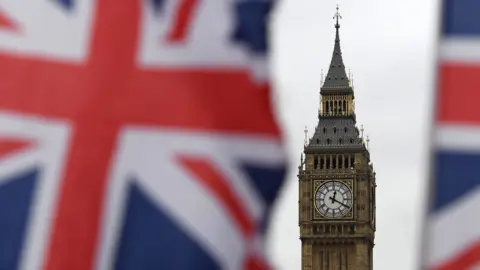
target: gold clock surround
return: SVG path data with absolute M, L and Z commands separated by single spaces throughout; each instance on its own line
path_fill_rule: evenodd
M 337 221 L 342 220 L 352 220 L 354 217 L 355 201 L 355 197 L 354 180 L 352 179 L 329 179 L 325 180 L 314 180 L 313 182 L 313 186 L 314 196 L 312 196 L 313 204 L 314 205 L 313 210 L 313 216 L 314 220 L 333 220 Z M 352 204 L 350 208 L 349 212 L 342 217 L 332 218 L 324 217 L 317 208 L 316 201 L 316 197 L 315 195 L 320 187 L 324 184 L 333 181 L 340 182 L 346 185 L 350 190 L 352 192 L 353 200 Z

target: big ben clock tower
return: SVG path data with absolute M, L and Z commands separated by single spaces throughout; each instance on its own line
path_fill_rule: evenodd
M 302 242 L 302 270 L 373 270 L 373 251 L 375 231 L 375 174 L 370 159 L 370 154 L 363 138 L 363 130 L 357 129 L 354 102 L 354 92 L 346 73 L 341 51 L 339 33 L 340 26 L 339 22 L 340 16 L 337 8 L 335 29 L 336 33 L 333 53 L 329 69 L 320 90 L 321 102 L 318 114 L 318 123 L 312 138 L 306 140 L 298 175 L 299 181 L 299 216 L 300 238 Z

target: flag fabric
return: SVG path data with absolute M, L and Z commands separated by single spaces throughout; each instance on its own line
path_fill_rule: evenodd
M 34 0 L 2 0 L 0 4 L 0 270 L 11 270 L 166 269 L 171 270 L 268 269 L 264 243 L 271 207 L 283 182 L 285 159 L 280 133 L 273 117 L 269 91 L 267 25 L 273 2 L 265 0 Z
M 480 129 L 480 114 L 478 105 L 480 101 L 480 18 L 477 13 L 480 9 L 480 0 L 444 0 L 441 15 L 441 32 L 439 42 L 438 77 L 436 96 L 436 109 L 433 136 L 432 163 L 432 179 L 430 187 L 430 203 L 424 233 L 423 269 L 453 270 L 480 269 Z

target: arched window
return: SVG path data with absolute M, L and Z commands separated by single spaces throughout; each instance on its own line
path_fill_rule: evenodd
M 318 144 L 319 144 L 320 141 L 318 137 L 316 140 L 317 145 Z
M 327 139 L 327 144 L 330 144 L 331 142 L 331 140 L 329 139 Z
M 339 139 L 339 144 L 342 144 L 343 142 L 342 138 Z

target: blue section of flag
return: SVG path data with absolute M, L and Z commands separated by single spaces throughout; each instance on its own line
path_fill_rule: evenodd
M 5 184 L 0 185 L 0 269 L 18 269 L 18 264 L 22 249 L 31 204 L 34 190 L 38 176 L 38 170 L 32 170 L 26 173 L 20 174 L 11 179 L 8 179 Z
M 272 205 L 283 183 L 286 171 L 285 166 L 274 167 L 260 166 L 260 164 L 252 164 L 244 163 L 242 167 L 249 177 L 250 183 L 260 193 L 269 208 Z
M 264 233 L 266 232 L 269 226 L 270 217 L 271 213 L 271 207 L 275 200 L 279 192 L 284 181 L 285 176 L 286 172 L 286 166 L 275 167 L 271 167 L 259 166 L 259 164 L 253 164 L 244 163 L 242 167 L 249 177 L 250 182 L 253 187 L 257 190 L 264 200 L 267 206 L 266 211 L 259 226 L 261 232 Z
M 272 1 L 264 0 L 265 1 L 251 0 L 246 0 L 244 1 L 235 1 L 234 14 L 236 23 L 236 27 L 232 39 L 236 42 L 244 44 L 251 52 L 259 54 L 265 54 L 268 50 L 268 29 L 267 29 L 269 20 L 268 15 L 273 6 Z
M 438 210 L 454 202 L 471 191 L 480 184 L 478 177 L 480 174 L 480 153 L 473 154 L 471 153 L 444 151 L 440 151 L 436 153 L 435 170 L 434 172 L 436 181 L 434 185 L 434 189 L 433 193 L 435 198 L 433 204 L 434 210 Z
M 220 270 L 220 268 L 205 251 L 203 248 L 185 233 L 180 225 L 175 223 L 163 210 L 158 208 L 147 196 L 137 184 L 131 184 L 125 218 L 126 220 L 121 233 L 121 237 L 115 267 L 116 270 L 129 270 L 133 269 L 138 270 L 157 269 L 180 270 Z M 192 208 L 194 203 L 192 200 Z
M 443 31 L 444 35 L 450 36 L 467 35 L 480 35 L 480 0 L 443 0 Z
M 54 0 L 56 1 L 64 8 L 70 10 L 74 8 L 74 3 L 75 5 L 74 1 L 76 0 Z
M 163 11 L 165 4 L 165 2 L 168 0 L 149 0 L 147 1 L 151 1 L 151 2 L 153 6 L 153 8 L 155 12 L 160 13 Z

